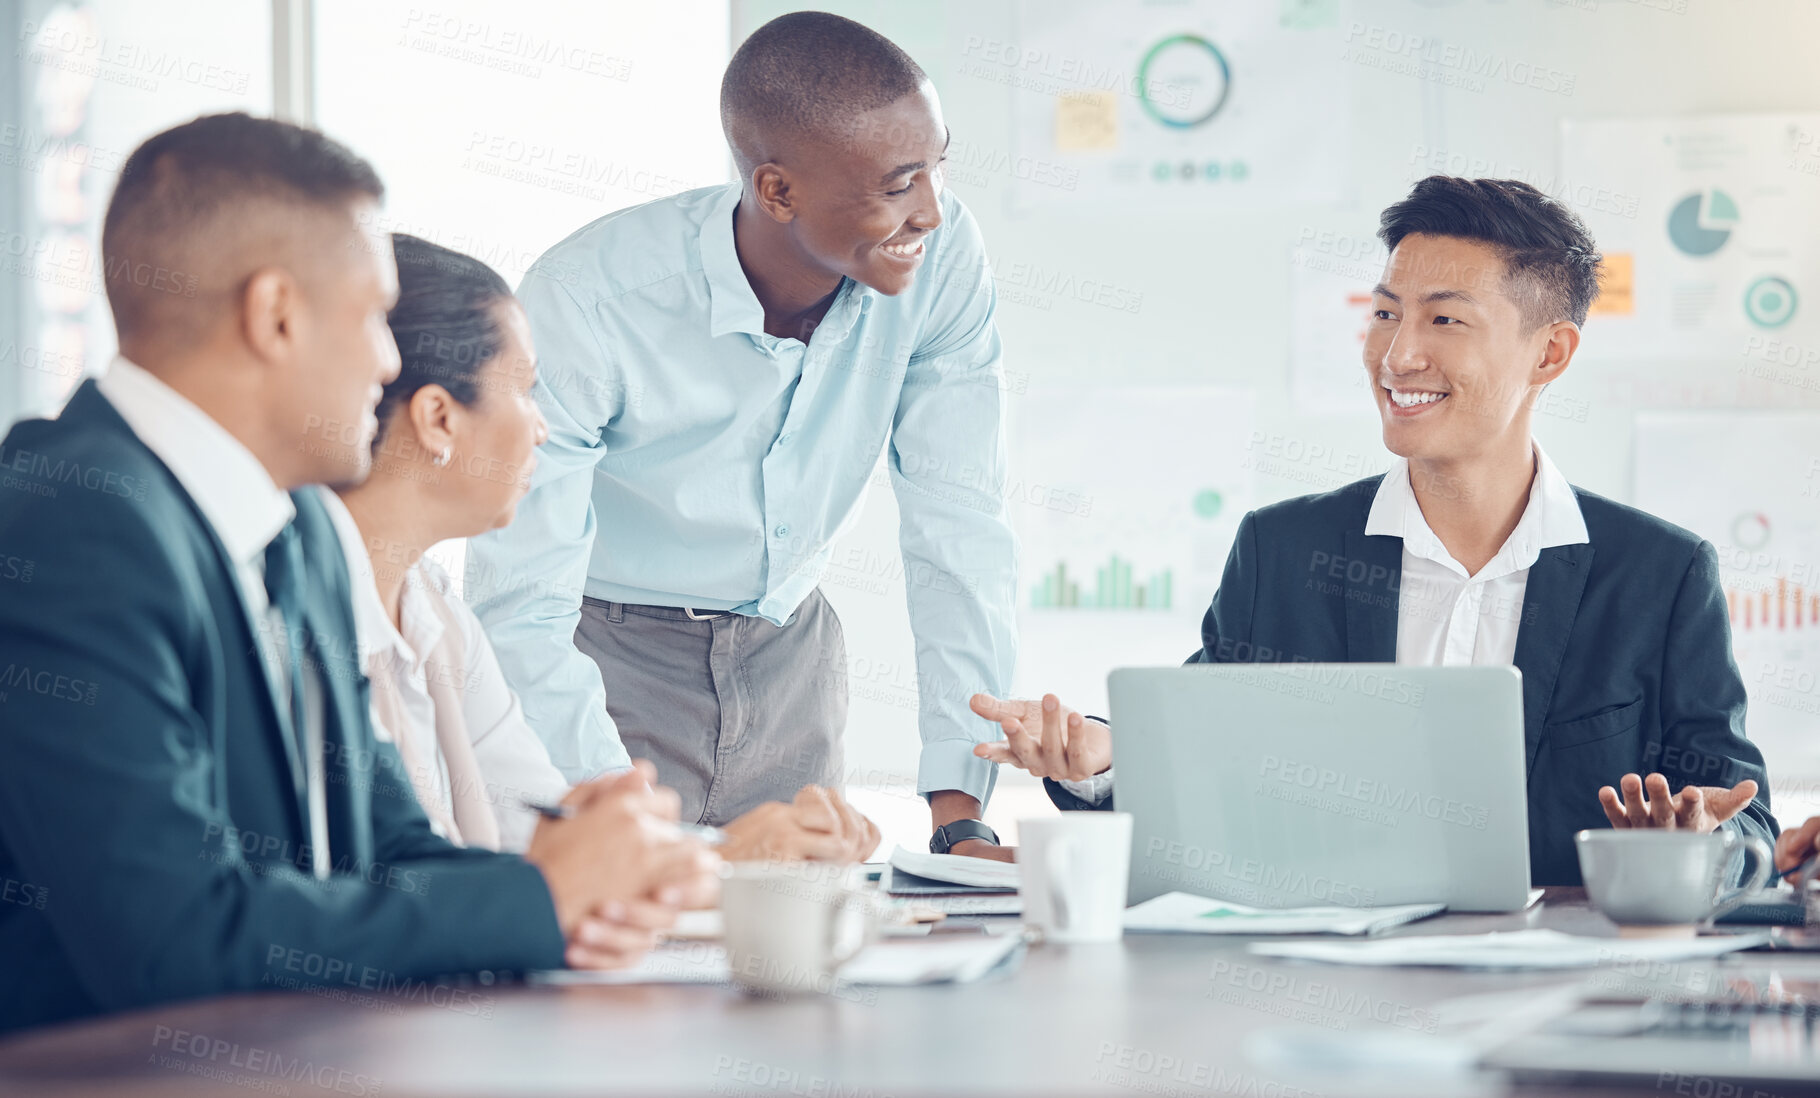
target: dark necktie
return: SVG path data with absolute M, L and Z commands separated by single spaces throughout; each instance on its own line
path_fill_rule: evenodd
M 289 716 L 287 732 L 303 764 L 305 801 L 307 806 L 312 868 L 317 877 L 326 877 L 328 859 L 320 735 L 308 721 L 304 683 L 307 631 L 304 624 L 305 578 L 300 540 L 294 519 L 284 526 L 265 552 L 265 584 L 270 604 L 282 618 L 284 642 L 283 662 L 289 685 Z

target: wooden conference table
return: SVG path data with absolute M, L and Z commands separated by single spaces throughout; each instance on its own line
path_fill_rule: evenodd
M 1710 1078 L 1678 1079 L 1623 1089 L 1576 1090 L 1557 1085 L 1424 1088 L 1381 1072 L 1309 1079 L 1252 1058 L 1256 1035 L 1272 1032 L 1403 1034 L 1423 1027 L 1438 1003 L 1496 991 L 1523 998 L 1587 978 L 1585 973 L 1503 973 L 1312 966 L 1249 956 L 1241 939 L 1178 935 L 1130 935 L 1109 946 L 1033 946 L 1018 966 L 963 986 L 845 990 L 834 996 L 765 1001 L 713 986 L 473 987 L 436 1002 L 364 996 L 354 1003 L 315 993 L 269 992 L 221 997 L 38 1030 L 0 1040 L 0 1094 L 189 1096 L 254 1093 L 367 1096 L 709 1094 L 747 1098 L 905 1098 L 920 1095 L 1251 1095 L 1257 1098 L 1438 1093 L 1587 1094 L 1749 1098 L 1753 1088 L 1730 1089 Z M 1539 926 L 1580 934 L 1615 935 L 1614 926 L 1588 908 L 1578 889 L 1552 889 L 1531 912 L 1506 916 L 1445 916 L 1402 928 L 1402 934 L 1471 933 Z M 1820 974 L 1820 955 L 1777 954 L 1776 962 Z M 1271 980 L 1296 980 L 1287 996 L 1269 991 Z M 943 932 L 978 933 L 960 924 Z M 1761 1094 L 1800 1093 L 1780 1086 Z

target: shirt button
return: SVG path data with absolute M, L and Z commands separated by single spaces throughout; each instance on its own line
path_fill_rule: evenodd
M 793 432 L 786 431 L 779 436 L 777 440 L 779 444 L 786 444 L 793 438 Z
M 790 528 L 786 525 L 781 524 L 776 527 L 774 532 L 776 537 L 781 538 L 787 537 Z

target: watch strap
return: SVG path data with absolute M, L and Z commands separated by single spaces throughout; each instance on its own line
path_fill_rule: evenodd
M 963 819 L 938 827 L 933 834 L 930 843 L 931 852 L 941 854 L 949 853 L 952 847 L 963 841 L 979 839 L 997 846 L 1000 842 L 995 831 L 978 819 Z

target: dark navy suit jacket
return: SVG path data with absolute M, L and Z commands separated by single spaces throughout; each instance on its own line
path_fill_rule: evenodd
M 1744 735 L 1745 689 L 1731 654 L 1728 616 L 1714 549 L 1691 532 L 1575 487 L 1590 543 L 1544 549 L 1529 573 L 1514 660 L 1522 675 L 1528 787 L 1528 829 L 1533 885 L 1581 884 L 1573 836 L 1577 830 L 1610 827 L 1596 794 L 1628 773 L 1662 772 L 1677 792 L 1683 783 L 1726 787 L 1750 777 L 1761 792 L 1727 827 L 1773 842 L 1778 829 L 1770 811 L 1763 755 Z M 1219 588 L 1203 621 L 1201 647 L 1186 662 L 1395 662 L 1403 539 L 1363 533 L 1381 476 L 1326 493 L 1289 500 L 1250 513 L 1241 523 Z M 1045 782 L 1053 801 L 1065 809 L 1092 808 L 1052 781 Z
M 522 858 L 454 847 L 432 833 L 391 744 L 376 742 L 370 726 L 368 685 L 356 656 L 347 571 L 326 511 L 310 491 L 293 494 L 306 565 L 308 656 L 323 682 L 330 879 L 312 877 L 306 799 L 227 553 L 189 495 L 91 383 L 83 384 L 59 419 L 23 421 L 0 444 L 0 745 L 0 966 L 10 991 L 0 997 L 0 1030 L 184 997 L 307 984 L 415 991 L 440 974 L 559 967 L 564 947 L 543 876 Z

